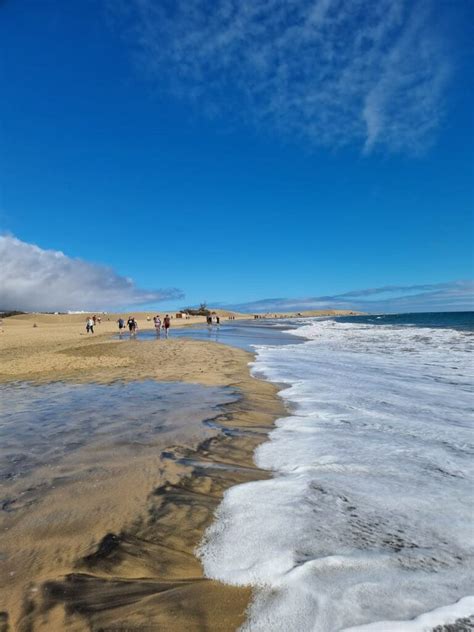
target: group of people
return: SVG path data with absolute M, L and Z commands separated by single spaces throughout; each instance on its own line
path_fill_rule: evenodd
M 157 335 L 159 338 L 161 335 L 162 330 L 167 339 L 171 321 L 170 316 L 166 314 L 162 321 L 159 315 L 154 316 L 153 319 L 154 324 Z M 136 335 L 138 328 L 138 323 L 134 316 L 130 316 L 126 322 L 126 324 L 123 318 L 118 318 L 117 322 L 120 334 L 128 327 L 131 336 Z
M 127 327 L 131 335 L 138 333 L 138 323 L 134 316 L 130 316 L 126 322 L 123 318 L 119 317 L 117 321 L 118 326 L 120 335 Z
M 156 335 L 160 338 L 162 330 L 167 339 L 171 321 L 170 317 L 167 313 L 162 322 L 160 315 L 154 315 L 153 319 Z
M 208 326 L 217 325 L 217 327 L 220 323 L 220 318 L 214 311 L 212 314 L 208 314 L 206 318 L 207 324 Z
M 99 317 L 95 315 L 92 316 L 87 318 L 86 321 L 86 332 L 89 333 L 94 333 L 94 328 L 96 325 L 101 323 L 101 317 Z

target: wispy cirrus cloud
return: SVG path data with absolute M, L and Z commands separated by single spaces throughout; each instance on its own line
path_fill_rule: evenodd
M 164 300 L 182 298 L 184 294 L 178 289 L 148 290 L 137 288 L 132 279 L 118 275 L 115 271 L 108 267 L 69 257 L 59 251 L 43 249 L 33 244 L 22 241 L 12 236 L 0 236 L 0 310 L 45 311 L 57 311 L 91 309 L 96 310 L 120 306 L 138 305 L 152 303 Z
M 335 295 L 295 298 L 272 298 L 232 305 L 226 305 L 227 308 L 249 313 L 256 312 L 277 312 L 334 309 L 344 309 L 374 312 L 442 311 L 474 310 L 474 281 L 466 280 L 460 280 L 447 283 L 408 285 L 400 286 L 394 285 L 357 290 Z
M 106 0 L 109 14 L 126 28 L 135 46 L 140 67 L 179 97 L 195 100 L 208 111 L 242 115 L 256 124 L 278 129 L 318 144 L 332 147 L 356 143 L 367 152 L 379 147 L 393 151 L 419 152 L 429 145 L 442 117 L 444 96 L 450 69 L 444 38 L 436 31 L 432 14 L 439 7 L 434 0 L 215 0 L 129 0 Z

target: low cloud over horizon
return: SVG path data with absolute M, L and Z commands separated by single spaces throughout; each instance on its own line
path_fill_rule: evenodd
M 78 259 L 69 257 L 60 251 L 42 249 L 38 246 L 20 240 L 12 236 L 0 236 L 0 310 L 43 311 L 93 310 L 98 311 L 108 308 L 147 304 L 166 300 L 179 299 L 184 296 L 180 290 L 173 288 L 148 290 L 137 287 L 132 279 L 117 274 L 112 268 Z
M 376 312 L 467 311 L 474 310 L 474 280 L 459 280 L 451 282 L 435 284 L 420 284 L 401 286 L 394 285 L 350 291 L 341 294 L 296 298 L 270 298 L 244 303 L 220 306 L 245 313 L 260 312 L 270 312 L 301 311 L 332 309 L 345 309 L 357 311 Z
M 174 288 L 160 289 L 145 289 L 137 287 L 132 279 L 117 274 L 112 268 L 69 257 L 60 251 L 42 249 L 36 245 L 22 241 L 13 236 L 0 236 L 0 310 L 38 311 L 99 310 L 114 308 L 122 308 L 184 298 L 183 291 Z M 288 297 L 267 298 L 255 301 L 226 304 L 215 301 L 211 305 L 246 313 L 298 311 L 325 309 L 344 309 L 371 312 L 449 311 L 474 310 L 474 280 L 458 280 L 450 282 L 433 284 L 393 285 L 355 290 L 338 294 L 294 298 Z

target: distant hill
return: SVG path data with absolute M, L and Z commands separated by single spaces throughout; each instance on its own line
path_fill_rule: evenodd
M 1 310 L 0 308 L 0 318 L 6 318 L 11 316 L 15 316 L 24 314 L 26 312 L 11 310 Z

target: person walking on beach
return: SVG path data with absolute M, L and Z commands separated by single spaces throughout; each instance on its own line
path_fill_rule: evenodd
M 137 324 L 135 318 L 130 316 L 128 320 L 127 321 L 127 325 L 129 329 L 130 335 L 133 335 L 135 332 L 137 328 Z
M 170 326 L 170 318 L 168 314 L 164 317 L 163 324 L 165 335 L 165 337 L 168 338 L 168 333 Z
M 87 333 L 94 333 L 94 323 L 93 318 L 89 317 L 86 321 L 86 329 Z
M 117 322 L 119 330 L 119 334 L 122 334 L 122 330 L 125 328 L 125 324 L 124 320 L 120 317 L 116 322 Z
M 161 320 L 159 315 L 156 315 L 153 319 L 156 333 L 157 337 L 160 337 L 161 329 Z

